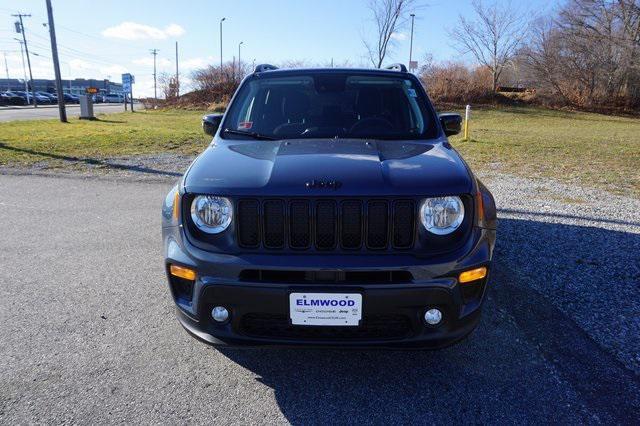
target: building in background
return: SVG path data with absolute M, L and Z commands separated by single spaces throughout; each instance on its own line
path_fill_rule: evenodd
M 80 79 L 66 80 L 62 79 L 63 92 L 79 95 L 84 94 L 87 87 L 97 87 L 102 94 L 123 94 L 122 83 L 113 82 L 107 79 L 102 80 L 92 79 Z M 6 79 L 0 79 L 0 91 L 23 91 L 25 88 L 23 79 Z M 55 93 L 55 80 L 51 79 L 34 79 L 33 84 L 35 91 L 40 91 L 44 92 Z M 31 86 L 28 87 L 31 91 Z

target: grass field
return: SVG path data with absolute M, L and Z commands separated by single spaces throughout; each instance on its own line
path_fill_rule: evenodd
M 201 126 L 202 112 L 177 111 L 140 111 L 133 113 L 98 114 L 98 120 L 92 121 L 73 119 L 66 123 L 53 120 L 17 121 L 0 123 L 0 164 L 17 164 L 24 165 L 45 160 L 50 161 L 59 156 L 98 158 L 163 152 L 198 153 L 206 147 L 211 138 L 203 134 Z
M 535 176 L 551 177 L 566 182 L 574 182 L 585 186 L 602 188 L 618 193 L 640 195 L 640 119 L 620 117 L 578 112 L 568 112 L 529 108 L 510 108 L 497 110 L 479 110 L 472 113 L 470 141 L 464 143 L 461 136 L 451 137 L 451 143 L 459 150 L 475 170 L 490 167 L 524 176 Z
M 451 141 L 475 170 L 495 169 L 520 175 L 550 177 L 591 187 L 605 188 L 614 192 L 640 196 L 640 119 L 617 117 L 585 113 L 564 112 L 530 108 L 510 108 L 497 110 L 484 109 L 473 112 L 471 124 L 471 141 L 463 142 L 460 136 L 451 137 Z M 134 113 L 121 113 L 99 116 L 100 120 L 91 122 L 78 120 L 65 124 L 52 120 L 28 121 L 0 123 L 0 165 L 25 165 L 46 161 L 54 167 L 64 165 L 64 157 L 100 158 L 167 152 L 186 154 L 197 153 L 206 147 L 209 139 L 200 128 L 201 111 L 142 111 Z

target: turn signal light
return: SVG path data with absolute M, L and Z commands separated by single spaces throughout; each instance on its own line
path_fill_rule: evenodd
M 173 204 L 173 208 L 172 215 L 174 220 L 177 221 L 179 217 L 180 205 L 180 195 L 178 190 L 176 190 L 174 197 Z
M 187 280 L 194 281 L 196 278 L 196 274 L 195 270 L 189 268 L 171 264 L 170 267 L 170 271 L 171 275 Z
M 478 223 L 483 222 L 484 220 L 484 209 L 482 193 L 478 190 L 476 194 L 476 215 Z
M 463 272 L 459 276 L 458 282 L 465 283 L 482 279 L 482 278 L 486 277 L 487 273 L 487 268 L 485 267 L 478 268 Z

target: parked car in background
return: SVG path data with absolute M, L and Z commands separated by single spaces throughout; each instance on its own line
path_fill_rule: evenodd
M 78 96 L 72 94 L 66 93 L 64 93 L 64 97 L 65 103 L 71 103 L 69 104 L 79 103 L 79 99 Z
M 35 96 L 36 104 L 51 104 L 51 100 L 50 98 L 46 96 L 40 95 L 36 92 L 34 97 L 34 95 L 30 92 L 18 91 L 14 92 L 20 95 L 24 96 L 27 101 L 27 104 L 33 104 L 32 100 Z
M 51 104 L 57 104 L 58 100 L 58 98 L 56 94 L 47 92 L 36 92 L 36 95 L 39 95 L 45 97 L 49 99 Z
M 28 104 L 27 97 L 16 92 L 10 91 L 4 92 L 9 98 L 9 104 L 12 105 L 26 105 Z
M 10 103 L 10 96 L 4 93 L 0 92 L 0 105 L 9 105 Z
M 107 94 L 103 96 L 103 102 L 108 103 L 120 103 L 124 102 L 124 98 L 122 95 L 118 94 Z
M 95 94 L 91 96 L 94 103 L 102 103 L 104 102 L 103 97 L 105 95 L 101 94 Z

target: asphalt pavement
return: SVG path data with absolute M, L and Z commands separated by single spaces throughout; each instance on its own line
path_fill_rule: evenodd
M 0 122 L 8 121 L 23 120 L 49 119 L 58 118 L 59 114 L 57 105 L 41 105 L 36 108 L 32 106 L 22 106 L 18 107 L 12 106 L 0 106 Z M 94 114 L 103 113 L 110 113 L 124 111 L 124 104 L 107 103 L 109 104 L 94 104 Z M 80 114 L 80 108 L 78 104 L 67 104 L 66 107 L 68 118 L 78 118 Z M 134 104 L 134 110 L 143 108 L 142 104 Z
M 638 374 L 637 317 L 620 320 L 618 312 L 638 312 L 638 275 L 634 270 L 612 282 L 608 271 L 629 270 L 640 245 L 640 229 L 636 217 L 607 218 L 608 211 L 575 220 L 542 208 L 542 216 L 509 198 L 516 196 L 496 183 L 501 216 L 495 267 L 480 326 L 467 340 L 444 350 L 419 352 L 291 349 L 217 350 L 191 338 L 178 324 L 164 278 L 160 232 L 160 205 L 174 178 L 153 183 L 124 179 L 0 175 L 0 424 L 49 423 L 139 423 L 361 424 L 542 423 L 637 423 L 640 415 L 640 379 Z M 608 290 L 590 297 L 571 296 L 593 288 L 562 286 L 555 277 L 585 272 L 600 272 L 596 285 L 632 289 L 621 295 Z M 600 240 L 612 248 L 600 267 L 563 259 L 590 252 Z M 592 310 L 611 313 L 605 325 L 586 321 L 581 315 Z M 559 255 L 546 253 L 539 240 L 562 250 Z M 620 337 L 620 322 L 627 322 L 628 335 Z M 627 208 L 638 207 L 632 199 Z

